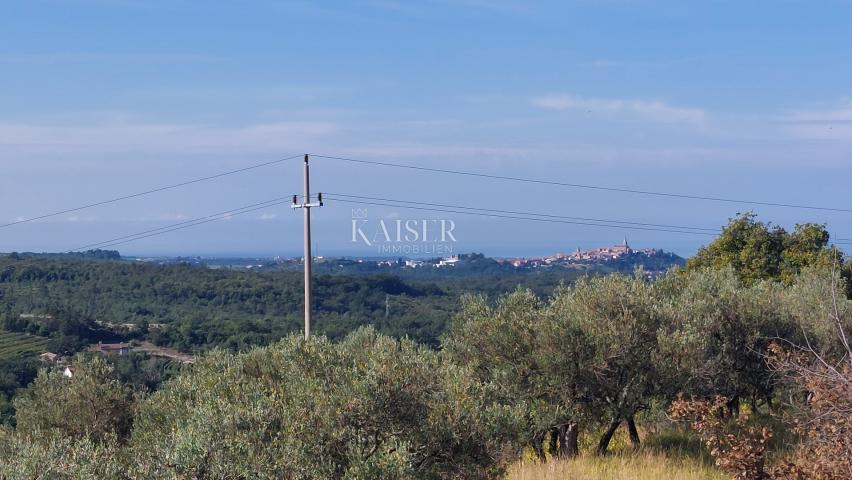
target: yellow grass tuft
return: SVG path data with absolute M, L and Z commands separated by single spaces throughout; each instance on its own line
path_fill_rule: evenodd
M 630 452 L 626 451 L 604 457 L 584 456 L 574 460 L 552 460 L 545 463 L 526 461 L 519 462 L 510 469 L 507 480 L 608 480 L 614 479 L 623 480 L 730 480 L 723 472 L 696 459 L 687 457 L 673 457 L 652 451 Z

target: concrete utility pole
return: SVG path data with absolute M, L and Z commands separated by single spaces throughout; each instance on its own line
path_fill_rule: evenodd
M 291 208 L 300 208 L 304 209 L 304 305 L 304 332 L 305 340 L 308 340 L 310 336 L 311 314 L 311 288 L 312 266 L 311 237 L 311 222 L 310 209 L 314 207 L 319 207 L 323 206 L 322 197 L 322 192 L 317 195 L 317 203 L 310 203 L 309 158 L 309 154 L 304 154 L 304 203 L 299 203 L 297 194 L 293 196 L 293 200 Z

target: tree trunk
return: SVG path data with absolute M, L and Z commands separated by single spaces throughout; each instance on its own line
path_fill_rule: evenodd
M 728 403 L 728 412 L 730 417 L 738 417 L 740 412 L 740 401 L 739 396 L 734 396 Z
M 532 440 L 532 447 L 536 456 L 539 461 L 546 461 L 546 455 L 544 449 L 543 442 L 547 433 L 545 432 L 535 434 Z
M 562 426 L 559 428 L 560 438 L 560 456 L 571 458 L 575 457 L 579 454 L 578 439 L 579 428 L 577 424 L 572 422 Z
M 633 415 L 627 416 L 627 423 L 629 435 L 630 440 L 633 446 L 638 447 L 640 444 L 640 439 Z
M 619 426 L 621 422 L 620 418 L 615 418 L 611 423 L 601 438 L 598 445 L 597 450 L 597 455 L 603 455 L 607 453 L 608 446 L 615 432 Z
M 560 429 L 563 427 L 555 427 L 550 430 L 549 452 L 552 457 L 557 457 L 560 453 L 558 447 L 558 442 L 560 438 Z

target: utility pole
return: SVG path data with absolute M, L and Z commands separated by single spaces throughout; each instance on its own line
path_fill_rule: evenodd
M 304 209 L 304 316 L 304 332 L 305 340 L 308 340 L 310 336 L 311 314 L 311 288 L 312 266 L 311 237 L 311 223 L 310 208 L 323 206 L 322 197 L 322 192 L 317 195 L 317 203 L 310 203 L 309 154 L 304 154 L 304 203 L 299 203 L 297 194 L 293 196 L 293 200 L 291 208 L 300 208 Z

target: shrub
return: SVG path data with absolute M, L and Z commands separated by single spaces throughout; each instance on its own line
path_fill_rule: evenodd
M 742 414 L 732 417 L 728 414 L 728 398 L 718 396 L 713 400 L 685 400 L 681 397 L 672 403 L 671 412 L 673 418 L 687 422 L 698 432 L 711 454 L 715 459 L 716 465 L 734 475 L 737 480 L 759 480 L 767 478 L 766 457 L 772 434 L 768 428 L 748 425 L 748 414 Z
M 401 479 L 490 478 L 500 473 L 510 457 L 510 441 L 519 417 L 517 408 L 491 403 L 488 386 L 472 381 L 467 369 L 442 363 L 439 354 L 408 341 L 397 341 L 363 329 L 337 344 L 318 337 L 307 343 L 296 337 L 237 356 L 215 352 L 196 364 L 192 372 L 169 382 L 141 408 L 131 442 L 133 475 L 141 477 L 338 479 L 343 478 L 397 478 Z
M 126 439 L 130 432 L 137 400 L 132 390 L 114 377 L 112 368 L 104 359 L 97 357 L 86 359 L 80 357 L 70 367 L 73 372 L 73 378 L 67 378 L 61 368 L 43 369 L 32 385 L 15 399 L 17 431 L 21 434 L 37 439 L 59 437 L 75 440 L 88 439 L 96 442 L 108 438 Z

